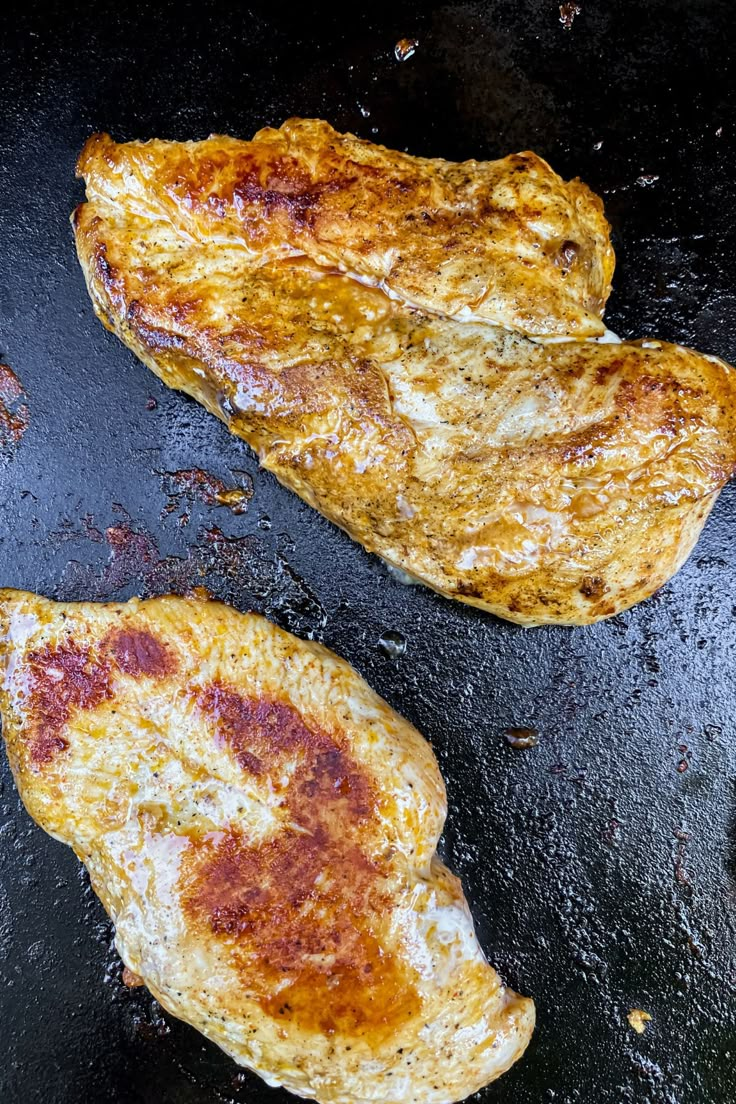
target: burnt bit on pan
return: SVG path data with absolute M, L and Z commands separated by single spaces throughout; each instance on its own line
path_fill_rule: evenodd
M 396 43 L 394 49 L 395 56 L 398 61 L 403 62 L 411 58 L 416 52 L 420 42 L 415 38 L 401 38 Z
M 230 486 L 212 473 L 199 468 L 183 469 L 183 470 L 158 472 L 164 491 L 169 499 L 161 514 L 162 518 L 179 510 L 179 523 L 182 527 L 188 524 L 191 516 L 191 505 L 195 500 L 209 506 L 221 506 L 229 508 L 236 516 L 245 513 L 248 504 L 253 495 L 253 483 L 249 473 L 242 471 L 235 472 L 238 482 Z
M 204 583 L 213 595 L 232 604 L 236 603 L 244 587 L 250 592 L 252 606 L 291 631 L 313 639 L 326 622 L 325 610 L 313 590 L 288 561 L 286 538 L 278 537 L 276 550 L 257 535 L 227 536 L 216 525 L 199 528 L 196 541 L 183 556 L 163 556 L 154 537 L 140 526 L 136 526 L 123 510 L 124 515 L 120 522 L 101 531 L 92 526 L 92 518 L 85 519 L 85 532 L 81 533 L 68 521 L 56 538 L 65 542 L 88 540 L 98 543 L 104 540 L 109 545 L 109 559 L 103 566 L 91 566 L 69 556 L 62 581 L 61 597 L 73 598 L 81 592 L 96 600 L 107 600 L 118 597 L 131 584 L 141 596 L 170 593 L 185 594 Z
M 569 31 L 571 30 L 576 16 L 580 14 L 582 10 L 581 5 L 573 1 L 567 0 L 559 8 L 560 16 L 559 18 L 564 30 Z
M 10 455 L 19 444 L 29 424 L 30 414 L 22 386 L 14 372 L 6 365 L 0 363 L 0 454 Z

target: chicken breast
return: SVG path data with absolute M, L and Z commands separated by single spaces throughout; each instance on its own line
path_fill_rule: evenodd
M 232 180 L 251 180 L 264 150 L 293 148 L 292 135 L 333 133 L 322 124 L 293 123 L 250 144 L 221 138 L 202 143 L 114 143 L 107 137 L 91 139 L 79 160 L 90 198 L 73 216 L 79 255 L 98 316 L 165 382 L 194 396 L 256 450 L 264 467 L 386 562 L 443 593 L 523 624 L 585 624 L 614 614 L 655 592 L 688 556 L 719 490 L 736 468 L 736 374 L 725 362 L 665 343 L 571 340 L 543 342 L 489 322 L 520 325 L 516 295 L 549 296 L 559 323 L 575 333 L 569 310 L 554 307 L 553 268 L 527 266 L 526 252 L 511 253 L 512 228 L 525 224 L 522 215 L 506 224 L 504 262 L 496 254 L 495 205 L 484 224 L 459 181 L 473 179 L 477 203 L 488 174 L 502 174 L 504 195 L 519 188 L 519 210 L 530 211 L 536 187 L 540 212 L 552 186 L 540 185 L 536 172 L 451 166 L 375 151 L 382 173 L 416 163 L 416 182 L 399 199 L 381 202 L 370 174 L 323 191 L 302 188 L 298 219 L 292 205 L 296 185 L 259 168 L 265 193 Z M 372 211 L 376 232 L 401 242 L 423 292 L 372 270 L 373 241 L 360 268 L 345 211 Z M 456 260 L 451 293 L 425 258 L 426 231 L 406 230 L 411 213 Z M 425 221 L 425 193 L 434 179 L 454 214 L 449 239 L 446 220 Z M 322 169 L 355 143 L 366 166 L 372 155 L 366 143 L 337 138 L 313 159 Z M 582 253 L 598 259 L 586 271 L 604 271 L 610 245 L 602 222 Z M 472 292 L 474 265 L 482 265 L 485 284 L 500 280 L 498 294 L 480 304 Z M 511 314 L 491 307 L 503 299 Z M 586 223 L 595 232 L 594 205 Z
M 523 1052 L 534 1026 L 533 1004 L 506 989 L 481 953 L 460 885 L 434 854 L 446 813 L 444 786 L 433 753 L 419 734 L 383 702 L 346 663 L 319 645 L 301 641 L 254 614 L 243 615 L 207 599 L 167 597 L 121 604 L 58 604 L 25 592 L 0 590 L 0 709 L 11 768 L 28 811 L 47 832 L 75 848 L 116 928 L 116 944 L 127 969 L 140 977 L 167 1010 L 190 1023 L 267 1081 L 326 1104 L 447 1104 L 464 1098 L 505 1071 Z
M 129 210 L 147 220 L 171 222 L 183 237 L 199 242 L 236 241 L 263 258 L 301 252 L 321 265 L 334 266 L 419 307 L 487 321 L 530 334 L 603 335 L 601 316 L 610 291 L 614 257 L 601 201 L 579 179 L 566 183 L 540 158 L 529 151 L 496 161 L 455 163 L 406 155 L 338 132 L 321 120 L 290 119 L 279 129 L 263 128 L 250 143 L 220 136 L 198 143 L 147 142 L 118 145 L 107 135 L 94 135 L 81 154 L 77 171 L 86 178 L 89 200 L 117 203 L 123 190 Z

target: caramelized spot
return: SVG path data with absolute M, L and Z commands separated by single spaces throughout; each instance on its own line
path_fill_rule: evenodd
M 679 400 L 685 393 L 686 389 L 682 387 L 678 381 L 670 376 L 660 377 L 645 374 L 641 374 L 634 380 L 625 379 L 621 381 L 615 399 L 616 407 L 626 413 L 633 412 L 643 422 L 657 423 L 657 429 L 673 437 L 678 427 L 678 421 L 681 417 Z M 700 399 L 700 393 L 687 388 L 688 397 L 695 400 Z M 673 400 L 672 405 L 668 406 L 668 399 Z
M 193 921 L 230 946 L 246 989 L 272 1018 L 295 1021 L 304 1029 L 323 1033 L 384 1034 L 416 1013 L 419 1005 L 411 970 L 384 950 L 370 923 L 385 916 L 390 906 L 380 863 L 365 854 L 360 838 L 370 832 L 376 802 L 371 782 L 335 737 L 309 726 L 291 705 L 268 699 L 245 698 L 230 688 L 212 684 L 198 693 L 198 706 L 213 721 L 218 738 L 231 748 L 239 765 L 251 775 L 291 775 L 282 802 L 285 828 L 266 842 L 254 847 L 236 830 L 193 842 L 184 860 L 182 898 Z
M 585 576 L 579 589 L 582 595 L 590 599 L 598 599 L 604 594 L 607 589 L 605 582 L 601 577 L 595 576 Z
M 303 789 L 310 799 L 317 798 L 320 787 L 325 788 L 324 800 L 333 805 L 339 800 L 347 806 L 340 811 L 347 821 L 363 821 L 369 818 L 373 809 L 374 797 L 368 780 L 335 741 L 325 733 L 309 728 L 297 710 L 287 703 L 268 698 L 246 698 L 228 686 L 215 681 L 198 692 L 197 703 L 201 711 L 214 722 L 218 739 L 231 748 L 240 767 L 256 776 L 279 770 L 287 763 L 297 761 L 297 767 L 291 780 L 287 801 L 291 810 L 295 794 Z
M 69 638 L 58 645 L 49 645 L 28 655 L 29 715 L 32 719 L 32 735 L 30 743 L 30 758 L 33 763 L 40 766 L 51 761 L 55 754 L 68 748 L 68 741 L 62 733 L 73 709 L 92 709 L 112 697 L 110 663 L 95 657 L 89 645 L 82 645 Z
M 159 640 L 148 631 L 131 629 L 114 633 L 109 639 L 109 647 L 119 667 L 124 673 L 137 677 L 142 675 L 154 678 L 161 678 L 174 672 L 177 666 L 174 658 L 166 645 Z
M 345 181 L 327 180 L 317 181 L 293 158 L 265 147 L 239 157 L 233 174 L 222 171 L 227 167 L 220 156 L 198 157 L 195 171 L 184 167 L 182 176 L 172 181 L 166 189 L 172 197 L 186 208 L 219 219 L 234 215 L 249 236 L 257 238 L 264 228 L 259 223 L 268 222 L 278 214 L 284 215 L 297 230 L 311 227 L 324 195 L 345 185 Z
M 597 386 L 605 386 L 613 376 L 619 374 L 622 370 L 622 362 L 620 358 L 614 358 L 603 362 L 596 368 L 595 382 Z
M 480 585 L 467 581 L 462 580 L 457 582 L 454 590 L 456 594 L 466 597 L 484 598 L 484 590 Z

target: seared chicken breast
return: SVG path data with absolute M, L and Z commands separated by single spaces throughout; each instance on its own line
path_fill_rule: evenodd
M 168 384 L 194 396 L 256 450 L 264 466 L 368 549 L 436 590 L 522 624 L 582 624 L 615 614 L 657 590 L 688 557 L 718 492 L 736 468 L 736 375 L 723 361 L 663 342 L 573 339 L 600 332 L 599 310 L 608 292 L 613 258 L 599 202 L 578 182 L 567 186 L 533 155 L 459 166 L 396 154 L 332 131 L 326 124 L 294 120 L 247 143 L 221 137 L 198 143 L 115 143 L 105 135 L 91 139 L 79 159 L 89 198 L 73 216 L 78 252 L 99 318 Z
M 530 334 L 603 335 L 602 312 L 610 291 L 614 257 L 601 201 L 579 179 L 566 183 L 540 158 L 529 151 L 496 161 L 455 163 L 406 155 L 338 132 L 321 120 L 290 119 L 280 129 L 264 128 L 249 142 L 219 136 L 200 143 L 153 142 L 117 144 L 106 134 L 92 137 L 80 157 L 78 171 L 86 178 L 89 200 L 118 202 L 122 179 L 130 211 L 147 220 L 171 222 L 184 237 L 201 242 L 233 240 L 264 258 L 299 252 L 323 266 L 335 266 L 418 307 L 478 319 Z
M 506 1070 L 522 1053 L 533 1029 L 534 1005 L 505 988 L 480 951 L 460 885 L 434 854 L 446 813 L 444 786 L 434 756 L 418 732 L 388 707 L 346 663 L 319 645 L 300 641 L 259 616 L 239 613 L 207 599 L 167 597 L 121 604 L 58 604 L 28 593 L 0 590 L 0 708 L 11 767 L 28 812 L 48 833 L 72 846 L 89 871 L 94 888 L 115 923 L 117 947 L 127 968 L 142 979 L 166 1010 L 192 1024 L 267 1082 L 328 1104 L 447 1104 L 464 1098 Z

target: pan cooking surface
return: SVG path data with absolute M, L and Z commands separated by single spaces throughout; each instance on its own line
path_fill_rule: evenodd
M 731 272 L 736 243 L 736 94 L 732 78 L 734 23 L 728 0 L 556 4 L 550 0 L 392 4 L 387 14 L 348 5 L 338 17 L 283 5 L 102 3 L 14 4 L 0 35 L 0 222 L 0 359 L 18 376 L 23 394 L 0 372 L 0 582 L 67 599 L 124 597 L 203 585 L 241 609 L 252 608 L 337 650 L 432 741 L 448 784 L 450 809 L 443 856 L 463 878 L 484 947 L 509 984 L 537 1000 L 538 1029 L 525 1059 L 477 1098 L 489 1104 L 731 1104 L 736 1097 L 736 695 L 735 486 L 724 491 L 690 562 L 656 598 L 590 629 L 520 629 L 391 578 L 379 563 L 258 468 L 246 446 L 191 401 L 167 390 L 94 319 L 73 250 L 68 215 L 82 193 L 72 168 L 87 134 L 105 128 L 117 138 L 200 138 L 215 130 L 243 136 L 295 114 L 324 117 L 337 127 L 421 155 L 489 158 L 532 147 L 566 177 L 579 175 L 604 197 L 619 262 L 607 323 L 625 336 L 662 336 L 736 361 L 736 300 Z M 193 1030 L 165 1016 L 144 990 L 124 988 L 109 923 L 72 854 L 36 829 L 22 810 L 3 758 L 0 813 L 0 1097 L 5 1104 L 254 1104 L 291 1099 L 238 1068 Z M 504 731 L 533 727 L 537 746 L 513 748 Z M 653 1017 L 640 1036 L 626 1019 L 637 1008 Z

